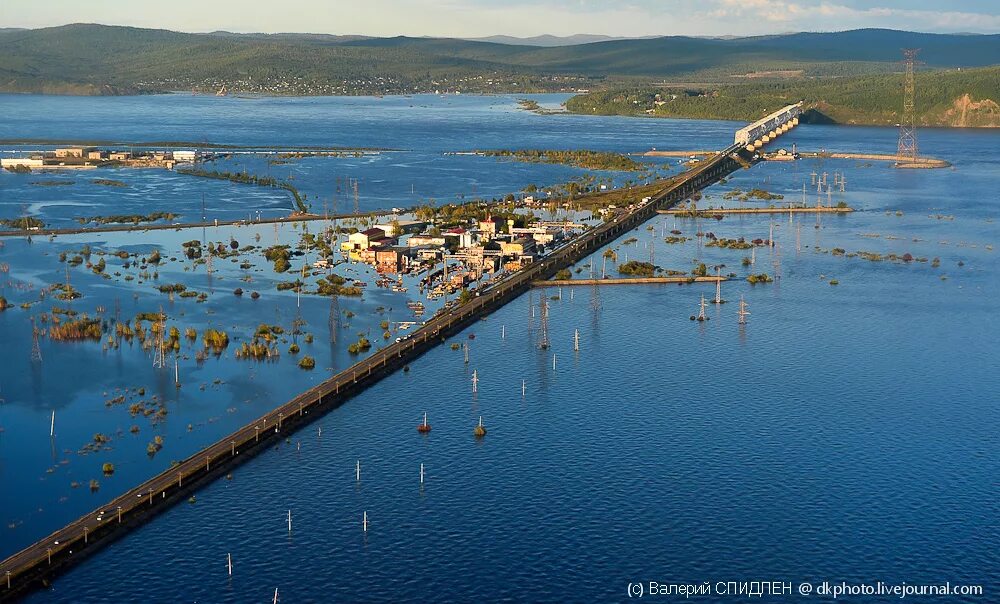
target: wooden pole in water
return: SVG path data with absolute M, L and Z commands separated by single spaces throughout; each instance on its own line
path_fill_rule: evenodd
M 289 509 L 287 515 L 287 520 L 289 534 L 292 530 L 292 517 L 291 512 Z
M 574 351 L 579 351 L 579 333 L 578 329 L 575 329 L 574 334 Z
M 505 339 L 505 325 L 502 325 L 501 334 L 501 338 L 502 340 Z
M 526 393 L 526 382 L 523 378 L 522 380 L 522 398 L 525 397 Z
M 361 467 L 360 466 L 360 461 L 359 459 L 356 463 L 356 481 L 360 482 Z
M 50 430 L 50 437 L 54 437 L 54 426 L 55 414 L 55 410 L 53 410 L 51 415 Z
M 556 368 L 556 356 L 557 355 L 553 354 L 553 360 L 552 364 L 553 366 L 553 370 L 557 369 Z
M 368 526 L 368 520 L 367 511 L 363 511 L 363 532 L 367 532 Z
M 424 469 L 424 465 L 422 462 L 420 465 L 420 484 L 422 485 L 424 482 L 424 476 L 425 474 Z
M 228 575 L 232 577 L 232 570 L 231 553 L 227 553 L 227 561 Z

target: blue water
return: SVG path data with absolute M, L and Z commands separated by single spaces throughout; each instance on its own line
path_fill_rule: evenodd
M 567 149 L 583 148 L 624 152 L 725 146 L 734 127 L 722 122 L 682 122 L 667 130 L 663 122 L 646 119 L 629 126 L 630 137 L 622 137 L 620 127 L 629 120 L 568 115 L 542 116 L 519 109 L 513 96 L 479 97 L 422 95 L 407 97 L 366 98 L 332 97 L 287 99 L 190 96 L 179 94 L 138 97 L 102 98 L 30 97 L 0 94 L 0 112 L 9 117 L 0 124 L 0 140 L 100 140 L 128 142 L 182 141 L 254 146 L 378 148 L 390 150 L 362 157 L 312 158 L 269 167 L 267 161 L 276 157 L 239 155 L 207 169 L 253 172 L 292 179 L 315 211 L 353 212 L 355 203 L 345 183 L 352 179 L 359 181 L 358 209 L 364 212 L 427 203 L 445 203 L 465 199 L 502 197 L 532 184 L 543 186 L 565 183 L 589 172 L 566 166 L 499 161 L 493 158 L 443 155 L 447 153 L 500 148 Z M 283 191 L 182 176 L 159 170 L 117 170 L 95 173 L 75 171 L 0 177 L 0 218 L 16 218 L 26 213 L 44 219 L 50 226 L 71 226 L 79 216 L 171 211 L 190 221 L 200 220 L 202 196 L 206 201 L 208 219 L 239 220 L 260 212 L 264 218 L 287 214 L 292 208 L 292 198 Z M 41 145 L 0 145 L 0 155 L 52 147 Z M 89 182 L 98 176 L 127 182 L 129 188 L 107 188 Z M 569 95 L 533 95 L 545 104 L 557 104 Z M 48 180 L 74 180 L 74 185 L 49 187 L 31 184 Z M 618 173 L 599 173 L 621 183 L 634 175 Z
M 703 205 L 720 203 L 723 192 L 759 186 L 798 201 L 812 171 L 847 174 L 846 192 L 832 195 L 859 210 L 847 216 L 759 216 L 700 221 L 659 217 L 633 232 L 634 244 L 612 243 L 620 258 L 650 260 L 665 268 L 688 271 L 696 260 L 738 275 L 722 287 L 727 304 L 709 307 L 710 322 L 689 321 L 712 286 L 591 287 L 534 290 L 453 339 L 471 345 L 471 362 L 444 345 L 367 391 L 197 495 L 70 572 L 32 601 L 266 601 L 278 587 L 282 601 L 491 600 L 569 601 L 624 600 L 629 582 L 782 581 L 983 585 L 989 602 L 1000 590 L 997 378 L 1000 212 L 991 189 L 1000 176 L 997 133 L 935 129 L 920 136 L 924 152 L 953 162 L 955 169 L 897 172 L 885 164 L 843 161 L 762 164 L 710 189 Z M 25 349 L 16 350 L 17 369 L 1 372 L 0 480 L 17 488 L 0 499 L 1 516 L 22 522 L 2 534 L 7 553 L 107 499 L 323 376 L 302 373 L 285 354 L 276 364 L 246 365 L 224 358 L 200 370 L 206 392 L 184 386 L 163 425 L 113 440 L 114 450 L 86 456 L 51 451 L 46 434 L 51 398 L 31 392 L 61 392 L 69 401 L 57 448 L 76 449 L 93 433 L 133 422 L 122 408 L 105 409 L 101 389 L 152 383 L 156 375 L 140 352 L 76 354 L 73 346 L 46 343 L 42 376 L 32 376 Z M 525 115 L 508 98 L 430 98 L 447 106 L 409 107 L 410 99 L 225 100 L 253 114 L 259 127 L 240 141 L 232 112 L 201 98 L 45 99 L 44 103 L 118 103 L 123 132 L 135 138 L 182 138 L 189 123 L 223 122 L 215 132 L 248 144 L 269 127 L 292 143 L 309 144 L 337 125 L 300 126 L 329 106 L 363 108 L 337 144 L 385 146 L 387 124 L 407 113 L 396 134 L 416 148 L 422 128 L 429 148 L 539 147 L 600 134 L 582 146 L 623 150 L 713 147 L 726 143 L 727 123 Z M 295 296 L 266 290 L 274 275 L 253 273 L 266 299 L 233 301 L 236 270 L 204 304 L 177 300 L 185 321 L 225 321 L 235 331 L 294 312 Z M 800 148 L 892 152 L 895 133 L 892 129 L 802 126 L 781 141 Z M 0 256 L 17 280 L 58 281 L 63 267 L 52 256 L 80 241 L 60 237 L 53 242 L 8 240 Z M 758 248 L 752 270 L 777 277 L 772 284 L 750 286 L 740 251 L 706 247 L 694 233 L 767 238 L 773 220 L 777 249 Z M 164 297 L 132 282 L 93 280 L 73 275 L 87 308 L 113 294 L 144 311 Z M 322 348 L 329 301 L 303 297 L 303 313 Z M 22 136 L 66 136 L 67 117 L 19 125 Z M 927 262 L 877 261 L 831 254 L 833 248 L 926 258 Z M 71 384 L 53 386 L 51 356 L 81 363 Z M 541 295 L 549 295 L 551 350 L 539 350 L 538 306 Z M 0 312 L 0 330 L 24 341 L 26 310 Z M 93 495 L 84 484 L 110 458 L 121 469 Z M 199 233 L 160 231 L 155 240 L 170 252 Z M 181 120 L 161 122 L 163 103 L 195 103 Z M 165 450 L 149 461 L 143 448 L 154 432 L 168 435 Z M 742 294 L 752 314 L 746 327 L 736 325 L 736 306 Z M 375 301 L 366 296 L 354 321 L 373 321 Z M 434 430 L 424 438 L 414 430 L 425 410 Z M 470 433 L 481 415 L 490 433 L 480 442 Z M 668 246 L 662 238 L 675 228 L 690 240 Z M 81 122 L 95 137 L 104 132 L 96 119 Z M 234 577 L 226 576 L 226 553 L 233 554 Z M 319 368 L 347 354 L 331 350 Z M 143 121 L 157 126 L 156 133 L 135 131 Z M 581 277 L 593 270 L 587 259 L 578 265 Z M 581 351 L 573 352 L 573 331 L 579 330 Z M 470 390 L 473 369 L 480 379 L 477 394 Z M 115 238 L 112 247 L 139 243 Z M 360 458 L 363 480 L 353 479 Z

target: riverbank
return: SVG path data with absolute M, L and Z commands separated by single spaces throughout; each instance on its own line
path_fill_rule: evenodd
M 673 85 L 638 84 L 628 88 L 614 88 L 577 95 L 565 101 L 567 110 L 576 114 L 638 116 L 697 119 L 751 121 L 767 113 L 768 108 L 784 105 L 788 99 L 800 99 L 804 102 L 800 123 L 887 126 L 897 126 L 902 119 L 901 93 L 903 89 L 903 75 L 897 73 L 877 76 L 868 75 L 838 78 L 795 79 L 771 82 L 739 82 L 691 87 Z M 919 90 L 915 116 L 917 127 L 1000 128 L 1000 97 L 995 84 L 1000 75 L 1000 66 L 971 69 L 917 72 L 915 89 Z

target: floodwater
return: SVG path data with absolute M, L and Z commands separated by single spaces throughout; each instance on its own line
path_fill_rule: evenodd
M 955 169 L 898 171 L 885 164 L 832 160 L 761 164 L 709 189 L 700 205 L 721 204 L 724 192 L 759 187 L 797 201 L 817 202 L 811 172 L 846 175 L 845 189 L 829 196 L 858 210 L 848 215 L 761 215 L 698 220 L 660 216 L 611 245 L 620 263 L 638 259 L 683 272 L 700 262 L 736 276 L 721 287 L 725 305 L 708 304 L 706 323 L 688 320 L 714 292 L 712 285 L 536 288 L 451 340 L 470 345 L 470 363 L 445 344 L 373 387 L 217 482 L 62 577 L 33 601 L 264 601 L 278 588 L 282 601 L 489 600 L 593 601 L 626 599 L 629 582 L 764 581 L 983 585 L 986 595 L 1000 590 L 998 550 L 998 323 L 1000 212 L 992 185 L 999 179 L 998 133 L 935 129 L 920 133 L 923 152 L 952 162 Z M 200 366 L 188 359 L 181 391 L 135 347 L 101 353 L 100 345 L 42 341 L 43 364 L 30 364 L 28 318 L 52 303 L 0 313 L 9 362 L 0 367 L 0 474 L 2 491 L 3 553 L 9 553 L 244 422 L 350 361 L 342 347 L 356 335 L 354 326 L 332 351 L 328 339 L 329 299 L 302 296 L 303 331 L 315 332 L 316 371 L 303 373 L 286 354 L 271 364 L 232 360 L 232 349 Z M 292 143 L 412 148 L 583 147 L 623 151 L 722 147 L 732 123 L 529 115 L 509 97 L 223 100 L 179 97 L 44 100 L 85 115 L 80 136 L 106 137 L 101 112 L 117 115 L 119 138 L 184 140 L 199 125 L 210 139 L 257 145 L 268 133 Z M 294 292 L 275 292 L 273 272 L 249 270 L 263 297 L 255 302 L 229 294 L 244 273 L 232 266 L 205 303 L 177 299 L 169 313 L 181 325 L 223 324 L 245 337 L 261 322 L 289 325 L 297 307 Z M 201 233 L 162 231 L 105 238 L 7 239 L 0 254 L 12 280 L 40 285 L 64 280 L 57 252 L 90 243 L 116 249 L 155 243 L 172 256 Z M 807 150 L 892 152 L 893 129 L 802 126 L 780 141 Z M 149 284 L 102 279 L 80 267 L 71 276 L 84 295 L 74 306 L 120 303 L 124 316 L 170 303 Z M 133 420 L 124 406 L 105 407 L 103 391 L 142 385 L 170 397 L 163 423 Z M 69 116 L 36 123 L 20 115 L 4 128 L 25 137 L 69 136 Z M 360 310 L 352 322 L 376 323 L 378 304 L 406 313 L 402 296 L 339 301 Z M 749 251 L 709 247 L 699 232 L 729 238 L 774 238 L 778 245 Z M 160 283 L 181 279 L 206 292 L 208 275 L 179 261 L 161 269 Z M 80 456 L 75 450 L 111 425 L 124 428 L 109 450 Z M 264 225 L 211 234 L 208 239 L 250 241 L 256 228 L 267 246 L 274 234 Z M 580 277 L 617 270 L 597 254 L 574 267 Z M 166 435 L 164 448 L 150 460 L 144 451 L 153 434 Z M 746 326 L 736 324 L 741 296 L 751 311 Z M 434 430 L 425 437 L 415 431 L 425 410 Z M 769 273 L 774 283 L 750 285 L 748 273 Z M 189 108 L 182 117 L 162 119 L 171 103 Z M 48 438 L 50 410 L 58 406 L 56 440 Z M 111 459 L 118 469 L 112 478 L 100 477 L 100 465 Z M 489 434 L 479 441 L 471 433 L 481 416 Z M 459 179 L 490 177 L 461 166 Z M 7 289 L 15 303 L 38 294 Z M 545 295 L 549 317 L 543 329 L 540 304 Z M 100 492 L 87 491 L 89 478 L 101 480 Z M 553 347 L 538 348 L 544 328 Z M 675 229 L 686 242 L 665 243 Z M 278 237 L 297 237 L 288 224 Z

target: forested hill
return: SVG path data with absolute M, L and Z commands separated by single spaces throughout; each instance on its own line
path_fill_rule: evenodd
M 753 121 L 782 106 L 803 100 L 807 121 L 850 124 L 892 125 L 899 122 L 903 101 L 903 75 L 892 75 L 772 82 L 749 83 L 738 85 L 695 87 L 646 86 L 596 92 L 573 97 L 567 103 L 567 109 L 576 113 L 610 115 L 637 115 Z M 916 74 L 916 109 L 918 122 L 922 125 L 964 127 L 1000 127 L 1000 67 L 935 71 Z
M 871 29 L 832 33 L 809 33 L 729 39 L 674 36 L 648 39 L 614 40 L 550 47 L 438 38 L 378 38 L 313 34 L 235 34 L 227 32 L 200 34 L 85 24 L 30 30 L 0 30 L 0 91 L 78 94 L 110 94 L 195 89 L 212 93 L 224 86 L 232 93 L 283 94 L 383 94 L 433 91 L 502 92 L 591 89 L 624 79 L 635 81 L 720 82 L 754 79 L 823 77 L 898 72 L 901 47 L 919 47 L 927 68 L 975 67 L 1000 64 L 1000 35 L 964 35 L 930 34 Z

